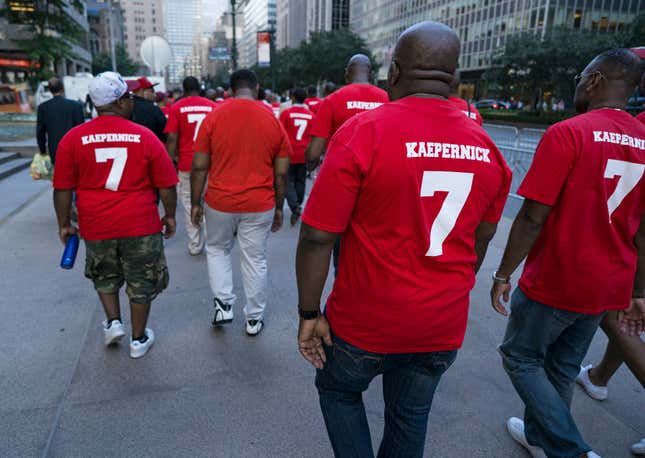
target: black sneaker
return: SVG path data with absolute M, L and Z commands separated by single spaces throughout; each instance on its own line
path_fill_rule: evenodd
M 233 322 L 233 314 L 232 305 L 224 303 L 220 300 L 218 298 L 214 298 L 215 314 L 212 323 L 213 326 L 217 326 Z

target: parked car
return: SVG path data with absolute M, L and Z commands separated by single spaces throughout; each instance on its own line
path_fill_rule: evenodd
M 480 109 L 504 109 L 505 107 L 502 103 L 496 100 L 492 99 L 482 99 L 474 103 L 475 108 Z
M 31 111 L 26 90 L 18 87 L 6 85 L 0 85 L 0 112 L 21 113 L 26 113 Z

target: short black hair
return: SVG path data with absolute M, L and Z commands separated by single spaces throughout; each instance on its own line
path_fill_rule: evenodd
M 297 103 L 300 104 L 304 103 L 304 102 L 307 97 L 307 93 L 304 88 L 300 87 L 297 87 L 292 90 L 292 95 Z
M 639 85 L 643 71 L 643 60 L 632 51 L 626 48 L 620 48 L 607 51 L 597 56 L 595 60 L 598 66 L 599 71 L 607 78 L 611 80 L 617 80 L 622 81 L 629 86 L 635 86 Z
M 57 76 L 54 76 L 48 80 L 48 87 L 49 91 L 53 94 L 56 94 L 64 91 L 64 86 L 63 82 L 61 78 Z
M 185 94 L 193 92 L 199 92 L 201 89 L 198 79 L 192 76 L 188 76 L 190 77 L 186 77 L 183 81 L 183 90 Z
M 246 69 L 242 69 L 233 73 L 230 78 L 230 86 L 233 91 L 243 88 L 254 89 L 257 87 L 258 82 L 256 74 L 252 70 Z
M 317 95 L 317 90 L 316 86 L 310 85 L 307 89 L 307 93 L 308 97 L 316 97 Z

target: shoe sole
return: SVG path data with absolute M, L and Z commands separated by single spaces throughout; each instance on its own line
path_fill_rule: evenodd
M 246 334 L 251 337 L 254 337 L 260 334 L 264 327 L 264 325 L 262 325 L 258 331 L 254 333 L 250 333 L 247 329 L 246 332 Z
M 583 380 L 579 380 L 577 377 L 576 382 L 591 399 L 601 402 L 606 400 L 609 396 L 599 396 L 588 390 L 586 385 Z

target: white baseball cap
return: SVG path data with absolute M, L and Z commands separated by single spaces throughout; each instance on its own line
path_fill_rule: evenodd
M 99 74 L 89 83 L 88 90 L 90 97 L 95 106 L 100 107 L 109 104 L 122 97 L 128 90 L 127 85 L 119 73 L 108 71 Z

